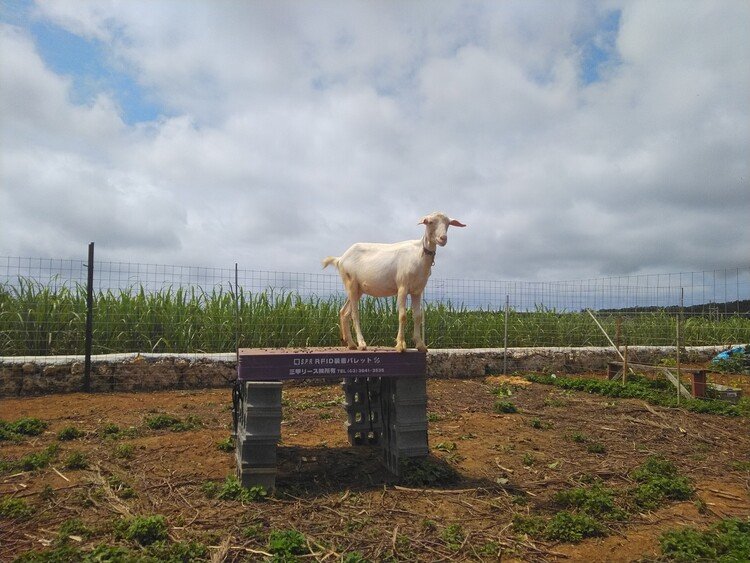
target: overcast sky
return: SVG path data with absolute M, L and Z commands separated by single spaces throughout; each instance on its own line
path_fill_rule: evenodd
M 84 258 L 88 242 L 95 241 L 99 260 L 262 269 L 318 273 L 322 257 L 341 254 L 356 241 L 392 242 L 421 237 L 420 217 L 439 209 L 469 226 L 450 229 L 448 246 L 439 250 L 433 276 L 537 280 L 575 279 L 629 273 L 693 271 L 750 265 L 750 1 L 609 2 L 537 1 L 502 2 L 202 1 L 3 1 L 0 19 L 0 256 Z

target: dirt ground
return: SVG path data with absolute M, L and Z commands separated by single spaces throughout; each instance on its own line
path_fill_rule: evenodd
M 489 376 L 482 379 L 428 381 L 429 442 L 433 455 L 452 465 L 460 474 L 459 483 L 422 490 L 399 485 L 382 467 L 379 448 L 349 447 L 344 426 L 341 385 L 285 386 L 277 494 L 259 503 L 209 499 L 201 488 L 207 481 L 221 482 L 235 471 L 234 454 L 220 451 L 216 445 L 231 434 L 231 390 L 178 391 L 129 394 L 74 394 L 0 400 L 0 419 L 36 417 L 51 423 L 45 434 L 18 442 L 0 442 L 0 459 L 9 461 L 59 442 L 57 461 L 35 472 L 0 473 L 0 495 L 25 499 L 37 512 L 26 521 L 0 519 L 0 560 L 9 561 L 29 550 L 54 546 L 61 524 L 77 517 L 96 532 L 90 538 L 72 538 L 80 548 L 115 542 L 111 522 L 127 516 L 165 515 L 172 540 L 196 540 L 207 545 L 216 561 L 263 560 L 269 531 L 293 529 L 303 533 L 314 556 L 303 559 L 336 561 L 355 550 L 369 560 L 476 561 L 619 561 L 652 560 L 659 555 L 658 536 L 666 530 L 686 525 L 704 528 L 722 518 L 750 515 L 750 435 L 747 418 L 733 418 L 655 407 L 638 400 L 623 400 L 563 390 L 522 380 Z M 583 477 L 597 477 L 614 489 L 632 486 L 627 474 L 654 453 L 670 459 L 697 489 L 693 500 L 667 503 L 652 512 L 630 515 L 626 521 L 610 525 L 607 536 L 574 544 L 539 541 L 513 531 L 512 520 L 515 514 L 549 514 L 554 492 L 580 485 Z M 151 430 L 144 426 L 144 418 L 157 413 L 196 417 L 203 426 L 188 431 Z M 502 381 L 513 386 L 512 400 L 519 413 L 494 414 L 495 389 Z M 83 452 L 89 461 L 88 470 L 66 470 L 63 460 L 74 450 Z M 101 431 L 108 422 L 133 430 L 129 437 L 105 438 Z M 86 432 L 84 438 L 58 442 L 57 432 L 71 424 Z M 576 432 L 605 447 L 603 453 L 590 453 L 585 444 L 570 439 Z M 451 525 L 461 526 L 460 546 L 445 540 Z M 135 446 L 130 460 L 118 457 L 116 448 L 124 443 Z M 117 495 L 123 482 L 136 493 L 128 499 Z

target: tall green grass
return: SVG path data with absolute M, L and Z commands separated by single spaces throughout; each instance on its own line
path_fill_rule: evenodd
M 132 352 L 225 352 L 234 350 L 238 330 L 240 347 L 334 346 L 339 344 L 338 312 L 343 303 L 341 296 L 304 298 L 294 293 L 272 291 L 235 293 L 219 288 L 208 291 L 197 287 L 166 288 L 156 292 L 147 292 L 142 286 L 129 289 L 99 291 L 94 296 L 93 353 Z M 21 279 L 15 284 L 0 285 L 0 355 L 9 356 L 82 354 L 84 350 L 86 306 L 86 291 L 82 285 L 66 286 L 44 285 L 32 280 Z M 435 348 L 502 347 L 504 332 L 504 313 L 500 310 L 475 310 L 448 302 L 424 305 L 428 346 Z M 540 307 L 534 312 L 510 311 L 508 326 L 508 346 L 602 346 L 608 343 L 586 312 L 558 312 Z M 737 316 L 719 318 L 693 317 L 685 319 L 682 330 L 685 345 L 725 344 L 750 341 L 750 319 Z M 632 345 L 674 345 L 676 316 L 663 312 L 620 315 L 622 341 Z M 398 318 L 395 300 L 364 298 L 360 304 L 362 326 L 369 344 L 391 346 L 395 340 Z M 615 335 L 616 314 L 602 315 L 598 318 L 610 335 Z M 412 335 L 409 323 L 407 338 Z

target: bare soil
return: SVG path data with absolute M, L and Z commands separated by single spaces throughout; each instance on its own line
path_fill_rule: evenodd
M 206 544 L 217 561 L 263 560 L 269 531 L 295 529 L 304 534 L 315 560 L 336 561 L 354 550 L 371 560 L 474 561 L 516 560 L 527 561 L 619 561 L 650 560 L 659 556 L 659 535 L 668 529 L 688 525 L 704 528 L 724 517 L 750 516 L 750 471 L 742 469 L 750 459 L 749 420 L 654 407 L 637 400 L 617 400 L 530 383 L 523 379 L 491 377 L 480 379 L 428 381 L 429 440 L 433 455 L 452 465 L 460 474 L 459 483 L 422 490 L 399 485 L 382 467 L 379 448 L 350 447 L 346 441 L 341 385 L 286 386 L 277 493 L 263 502 L 242 503 L 207 498 L 201 487 L 206 481 L 222 481 L 235 470 L 234 454 L 220 451 L 216 445 L 231 434 L 231 392 L 227 390 L 179 391 L 124 394 L 73 394 L 0 400 L 0 419 L 36 417 L 51 423 L 45 434 L 19 442 L 0 442 L 0 459 L 11 461 L 59 442 L 57 461 L 40 471 L 0 474 L 0 495 L 24 498 L 37 512 L 26 521 L 0 519 L 0 561 L 10 561 L 26 551 L 54 546 L 61 523 L 78 517 L 96 532 L 74 544 L 84 548 L 115 542 L 111 524 L 119 518 L 136 515 L 165 515 L 172 540 L 196 540 Z M 542 542 L 514 532 L 511 522 L 515 514 L 551 514 L 554 492 L 579 485 L 583 476 L 599 477 L 612 489 L 633 486 L 627 474 L 654 453 L 669 458 L 696 487 L 694 500 L 667 503 L 653 512 L 630 515 L 627 521 L 610 525 L 608 536 L 574 544 Z M 144 424 L 145 417 L 157 413 L 197 417 L 203 426 L 189 431 L 150 430 Z M 518 414 L 494 414 L 495 389 L 502 381 L 515 387 L 510 400 L 518 407 Z M 89 470 L 65 470 L 63 461 L 74 449 L 87 455 Z M 135 428 L 133 437 L 113 439 L 100 435 L 106 423 Z M 87 433 L 82 439 L 58 442 L 57 432 L 71 424 Z M 586 445 L 570 439 L 576 432 L 605 447 L 604 453 L 590 453 Z M 457 523 L 465 537 L 460 545 L 450 545 L 444 531 Z M 133 498 L 120 498 L 113 476 L 136 491 Z M 118 458 L 114 449 L 123 443 L 135 446 L 132 459 Z M 47 485 L 55 495 L 41 494 Z

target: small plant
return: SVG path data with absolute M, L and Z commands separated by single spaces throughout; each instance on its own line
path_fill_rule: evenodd
M 14 520 L 25 520 L 31 517 L 35 510 L 23 499 L 10 497 L 8 497 L 1 501 L 0 502 L 0 518 Z
M 430 422 L 437 422 L 443 419 L 443 417 L 437 413 L 431 412 L 430 411 L 427 415 L 427 420 Z
M 457 448 L 457 444 L 454 442 L 439 442 L 435 447 L 436 450 L 444 452 L 454 452 Z
M 41 500 L 48 501 L 54 498 L 56 493 L 50 484 L 45 484 L 45 485 L 38 495 Z
M 584 434 L 577 432 L 571 436 L 571 440 L 574 442 L 579 443 L 583 443 L 587 441 L 587 437 Z
M 62 542 L 66 542 L 70 536 L 78 536 L 82 538 L 87 538 L 91 536 L 92 532 L 79 518 L 73 518 L 72 519 L 64 521 L 60 526 L 58 533 L 58 541 Z
M 31 453 L 16 461 L 8 461 L 0 462 L 0 471 L 32 471 L 43 468 L 50 464 L 53 459 L 57 456 L 58 448 L 58 444 L 52 444 L 41 452 Z
M 528 453 L 525 453 L 522 459 L 522 464 L 527 467 L 533 466 L 536 461 L 535 457 L 531 453 L 527 452 Z
M 108 423 L 99 430 L 99 434 L 103 437 L 107 438 L 116 438 L 120 433 L 120 427 L 116 424 L 112 423 Z
M 499 400 L 495 402 L 493 409 L 497 413 L 504 413 L 509 414 L 518 412 L 517 408 L 514 403 L 507 401 Z
M 443 461 L 433 457 L 425 458 L 404 458 L 399 461 L 399 471 L 401 483 L 408 486 L 425 487 L 455 483 L 458 479 L 458 473 L 449 465 Z
M 603 535 L 604 531 L 601 525 L 594 519 L 588 515 L 572 513 L 565 511 L 561 511 L 554 515 L 546 525 L 544 531 L 544 537 L 550 540 L 568 542 L 579 542 L 585 538 Z
M 84 437 L 86 432 L 80 430 L 74 426 L 67 426 L 59 431 L 57 435 L 57 439 L 61 441 L 69 441 Z
M 530 424 L 532 428 L 539 429 L 549 429 L 553 426 L 551 422 L 542 421 L 538 418 L 535 418 L 531 420 Z
M 243 502 L 259 501 L 264 499 L 267 495 L 266 489 L 261 486 L 254 486 L 250 488 L 244 488 L 235 475 L 231 475 L 226 478 L 225 482 L 221 485 L 215 482 L 206 482 L 202 484 L 201 489 L 208 498 L 216 498 L 220 500 L 233 500 Z
M 462 546 L 466 537 L 461 526 L 458 524 L 451 524 L 444 529 L 441 535 L 441 537 L 451 551 L 458 551 Z
M 702 532 L 689 527 L 665 532 L 659 539 L 662 553 L 668 560 L 681 561 L 750 561 L 750 519 L 743 520 L 737 519 L 724 519 L 707 530 Z
M 306 540 L 303 534 L 295 530 L 287 530 L 277 531 L 275 530 L 270 533 L 267 548 L 270 553 L 274 555 L 274 560 L 279 561 L 293 561 L 297 555 L 304 555 L 308 550 Z
M 514 387 L 506 383 L 501 383 L 498 387 L 493 390 L 494 394 L 499 397 L 509 397 L 513 395 Z
M 572 513 L 567 511 L 560 511 L 548 520 L 537 516 L 526 516 L 516 515 L 513 519 L 513 526 L 516 531 L 530 536 L 554 541 L 571 542 L 579 542 L 585 538 L 603 535 L 605 530 L 595 519 L 585 514 Z
M 152 543 L 145 549 L 149 557 L 145 561 L 173 562 L 177 563 L 197 561 L 205 561 L 208 554 L 208 548 L 203 544 L 195 541 L 185 542 L 173 542 L 165 540 L 159 540 Z M 112 558 L 114 559 L 101 559 L 101 561 L 120 561 L 120 559 Z M 132 560 L 139 560 L 136 555 Z
M 21 418 L 10 424 L 10 428 L 14 433 L 23 435 L 32 436 L 40 435 L 45 430 L 49 427 L 49 423 L 33 417 L 29 417 L 25 418 Z
M 353 552 L 348 552 L 343 555 L 341 559 L 342 563 L 369 563 L 370 561 L 359 552 L 355 551 Z
M 262 536 L 264 532 L 263 530 L 263 526 L 259 524 L 253 524 L 255 525 L 250 525 L 244 528 L 241 532 L 243 537 L 249 539 L 258 539 Z
M 639 483 L 635 488 L 631 489 L 630 494 L 633 502 L 640 508 L 657 508 L 665 499 L 674 500 L 686 500 L 692 497 L 694 491 L 687 478 L 679 475 L 676 467 L 669 461 L 661 457 L 651 456 L 643 464 L 630 473 L 630 478 Z
M 583 513 L 593 517 L 609 520 L 619 520 L 625 517 L 626 513 L 615 504 L 615 491 L 611 489 L 604 487 L 599 484 L 595 484 L 589 488 L 578 487 L 561 491 L 555 494 L 554 498 L 555 502 L 564 508 L 575 509 Z
M 135 541 L 144 546 L 150 545 L 157 541 L 167 539 L 167 528 L 165 518 L 160 515 L 155 515 L 146 517 L 138 516 L 120 521 L 116 526 L 115 531 L 116 537 L 120 537 L 128 540 Z
M 7 422 L 0 419 L 0 441 L 18 441 L 22 440 L 24 436 L 35 436 L 41 434 L 50 424 L 46 422 L 35 418 L 22 418 L 12 422 Z
M 65 462 L 64 467 L 71 470 L 82 470 L 88 468 L 88 461 L 86 455 L 78 451 L 74 451 L 70 453 Z
M 546 524 L 545 520 L 541 517 L 537 516 L 524 516 L 516 513 L 513 518 L 512 523 L 514 530 L 519 533 L 526 534 L 532 537 L 542 537 Z
M 136 492 L 129 484 L 118 477 L 113 475 L 108 478 L 108 483 L 113 492 L 120 498 L 123 499 L 133 498 L 137 496 Z
M 113 451 L 115 457 L 128 460 L 133 458 L 135 448 L 133 444 L 123 443 L 116 446 Z
M 488 541 L 488 542 L 479 547 L 477 551 L 479 555 L 490 558 L 493 558 L 493 560 L 499 560 L 500 552 L 500 546 L 496 542 L 492 541 Z
M 598 454 L 602 454 L 606 453 L 606 448 L 603 444 L 596 442 L 592 443 L 590 443 L 586 448 L 589 453 Z
M 231 436 L 230 436 L 222 440 L 217 443 L 217 449 L 224 452 L 233 452 L 235 448 L 234 442 Z

